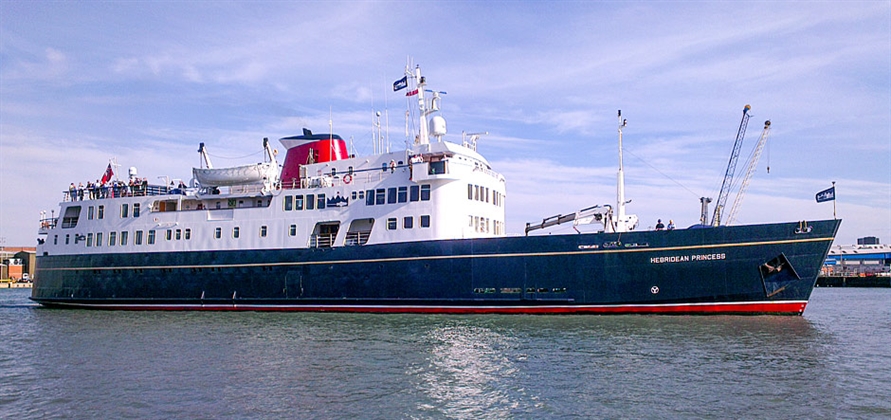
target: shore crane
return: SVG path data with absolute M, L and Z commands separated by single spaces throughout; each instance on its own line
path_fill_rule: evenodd
M 726 222 L 727 225 L 732 224 L 734 222 L 746 190 L 757 165 L 767 140 L 770 129 L 770 122 L 768 119 L 764 124 L 764 128 L 760 138 L 748 160 L 747 171 L 739 187 L 737 194 Z M 769 169 L 769 161 L 768 163 L 768 171 Z
M 729 195 L 739 155 L 749 118 L 748 112 L 751 110 L 751 106 L 747 104 L 743 110 L 743 115 L 727 168 L 720 192 L 716 203 L 711 225 L 715 227 L 719 226 L 721 221 L 721 217 Z

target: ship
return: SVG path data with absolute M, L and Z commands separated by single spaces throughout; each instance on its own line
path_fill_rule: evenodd
M 443 92 L 429 90 L 419 67 L 409 68 L 393 87 L 415 97 L 417 128 L 403 151 L 381 147 L 368 157 L 351 154 L 344 139 L 336 134 L 311 132 L 279 139 L 286 152 L 282 164 L 266 138 L 263 142 L 264 162 L 227 168 L 214 168 L 202 143 L 199 150 L 204 159 L 189 183 L 155 185 L 132 179 L 90 189 L 64 191 L 58 216 L 40 218 L 37 265 L 31 299 L 46 307 L 123 310 L 298 311 L 384 313 L 517 314 L 803 314 L 840 223 L 839 219 L 743 225 L 701 223 L 687 228 L 640 230 L 637 216 L 626 213 L 621 152 L 623 120 L 619 111 L 619 166 L 616 203 L 599 205 L 526 224 L 525 234 L 508 234 L 504 216 L 508 200 L 506 180 L 476 148 L 481 133 L 462 135 L 460 143 L 449 141 L 441 107 Z M 563 222 L 580 228 L 571 233 L 536 234 Z

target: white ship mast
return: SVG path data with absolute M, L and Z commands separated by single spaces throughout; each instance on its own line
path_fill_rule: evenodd
M 617 185 L 617 211 L 616 218 L 613 223 L 613 232 L 626 232 L 634 229 L 638 223 L 638 219 L 636 215 L 626 215 L 625 210 L 625 205 L 631 201 L 625 198 L 624 172 L 623 165 L 622 130 L 627 124 L 627 120 L 621 118 L 621 109 L 618 112 L 618 162 Z

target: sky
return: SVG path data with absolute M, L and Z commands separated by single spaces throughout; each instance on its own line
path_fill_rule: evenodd
M 382 111 L 392 150 L 405 149 L 405 96 L 391 91 L 409 61 L 422 67 L 430 88 L 448 92 L 441 103 L 449 131 L 444 140 L 461 143 L 461 132 L 485 132 L 478 149 L 507 180 L 507 233 L 521 235 L 526 222 L 616 201 L 618 109 L 629 122 L 623 133 L 627 212 L 638 215 L 644 229 L 671 218 L 680 228 L 699 223 L 700 197 L 718 197 L 745 104 L 751 105 L 750 118 L 737 169 L 739 181 L 766 119 L 771 121 L 771 132 L 734 224 L 830 219 L 834 210 L 842 222 L 835 244 L 854 244 L 859 237 L 876 236 L 891 244 L 891 1 L 848 2 L 574 2 L 564 1 L 225 2 L 4 1 L 0 2 L 0 246 L 34 246 L 41 211 L 56 211 L 68 184 L 99 179 L 112 157 L 120 164 L 119 176 L 131 167 L 154 182 L 164 176 L 187 179 L 199 164 L 198 143 L 206 143 L 216 167 L 258 162 L 262 138 L 276 139 L 300 133 L 305 126 L 317 133 L 333 131 L 349 141 L 359 155 L 372 154 L 373 112 Z M 816 203 L 814 194 L 831 186 L 835 181 L 837 201 Z M 572 226 L 559 226 L 552 233 L 572 233 Z

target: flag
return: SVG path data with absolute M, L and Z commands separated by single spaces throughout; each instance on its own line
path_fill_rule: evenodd
M 111 163 L 110 162 L 106 170 L 101 179 L 101 183 L 104 184 L 111 180 L 114 175 L 114 174 Z
M 398 80 L 393 83 L 393 92 L 398 91 L 407 87 L 407 76 L 404 76 L 404 77 Z
M 413 96 L 418 94 L 418 89 L 413 89 L 415 90 L 410 91 L 405 94 L 405 96 Z
M 835 188 L 834 186 L 830 188 L 819 192 L 815 196 L 817 203 L 819 203 L 827 201 L 831 201 L 835 200 Z

